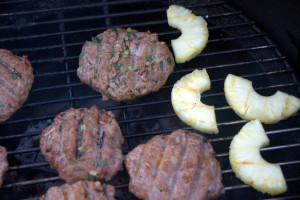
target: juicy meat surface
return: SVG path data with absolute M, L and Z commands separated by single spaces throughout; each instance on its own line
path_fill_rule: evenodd
M 203 200 L 216 198 L 224 191 L 221 179 L 221 170 L 218 162 L 213 156 L 214 151 L 210 143 L 205 141 L 205 138 L 195 133 L 180 129 L 175 131 L 170 135 L 165 136 L 159 135 L 153 138 L 145 144 L 139 145 L 130 152 L 126 157 L 125 164 L 130 176 L 129 191 L 142 199 L 149 199 L 153 200 L 170 199 Z
M 87 41 L 82 48 L 82 51 L 79 57 L 79 67 L 77 71 L 78 76 L 82 82 L 89 85 L 95 90 L 102 93 L 102 100 L 106 100 L 110 98 L 117 101 L 126 100 L 131 100 L 137 97 L 143 96 L 151 92 L 157 91 L 166 83 L 167 79 L 172 72 L 175 65 L 173 56 L 166 44 L 158 41 L 158 37 L 156 33 L 144 32 L 140 32 L 130 29 L 115 28 L 109 29 L 93 38 L 93 42 Z
M 96 180 L 94 179 L 109 181 L 122 167 L 123 157 L 121 147 L 124 140 L 118 123 L 115 118 L 114 114 L 110 111 L 103 111 L 94 105 L 89 109 L 85 108 L 75 109 L 72 108 L 57 115 L 54 120 L 54 123 L 44 129 L 40 136 L 40 148 L 43 155 L 45 156 L 51 167 L 58 171 L 59 177 L 67 182 L 74 182 L 80 180 Z
M 0 49 L 0 109 L 0 123 L 5 121 L 20 108 L 27 99 L 29 93 L 34 79 L 33 70 L 29 61 L 26 56 L 19 57 L 13 54 L 9 51 L 4 49 Z
M 7 160 L 7 151 L 5 147 L 1 146 L 0 147 L 0 189 L 1 187 L 3 182 L 2 177 L 3 179 L 3 175 L 8 169 L 8 165 L 9 167 Z
M 59 187 L 52 187 L 48 190 L 46 194 L 41 197 L 40 200 L 93 200 L 115 200 L 114 196 L 115 194 L 115 188 L 111 185 L 101 184 L 98 180 L 97 182 L 87 181 L 79 181 L 73 184 L 66 183 Z

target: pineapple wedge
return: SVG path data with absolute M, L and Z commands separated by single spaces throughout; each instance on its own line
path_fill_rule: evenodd
M 201 93 L 209 89 L 210 89 L 210 80 L 208 75 L 206 69 L 200 70 L 195 69 L 192 73 L 186 75 L 179 80 L 173 87 L 171 97 L 171 101 L 175 112 L 181 120 L 191 126 L 195 129 L 207 133 L 212 133 L 216 134 L 219 132 L 217 127 L 214 106 L 208 106 L 204 104 L 200 101 L 201 97 Z
M 206 21 L 200 16 L 195 15 L 189 10 L 181 6 L 175 5 L 170 5 L 167 11 L 167 17 L 169 26 L 176 28 L 180 30 L 182 34 L 179 38 L 171 41 L 171 45 L 173 49 L 175 57 L 176 63 L 183 63 L 190 60 L 202 52 L 207 43 L 209 34 L 208 32 L 207 25 Z
M 260 148 L 261 148 L 269 144 L 269 140 L 259 120 L 255 120 L 249 122 L 245 125 L 243 127 L 237 135 L 235 135 L 230 145 L 229 158 L 232 169 L 236 176 L 241 179 L 245 183 L 250 185 L 257 190 L 263 193 L 267 193 L 271 195 L 275 195 L 283 193 L 287 191 L 287 186 L 282 172 L 280 166 L 268 162 L 263 159 L 260 154 Z
M 235 112 L 237 114 L 242 118 L 247 120 L 251 120 L 258 119 L 262 122 L 267 124 L 271 124 L 287 118 L 294 114 L 299 110 L 300 106 L 300 99 L 288 94 L 278 91 L 273 95 L 268 97 L 259 95 L 260 94 L 256 93 L 252 86 L 252 82 L 246 79 L 230 74 L 229 74 L 225 80 L 224 89 L 226 99 L 228 103 Z

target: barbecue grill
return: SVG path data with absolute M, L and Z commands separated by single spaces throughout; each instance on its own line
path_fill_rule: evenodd
M 300 120 L 299 113 L 279 123 L 264 126 L 271 144 L 260 152 L 267 161 L 281 165 L 289 189 L 286 193 L 274 197 L 260 193 L 236 178 L 230 167 L 228 156 L 229 145 L 233 136 L 239 131 L 246 121 L 239 118 L 227 104 L 223 91 L 224 80 L 229 72 L 251 80 L 256 91 L 263 95 L 272 95 L 278 90 L 300 97 L 300 85 L 295 73 L 277 47 L 261 29 L 254 22 L 249 20 L 240 12 L 229 6 L 225 1 L 213 0 L 192 1 L 126 0 L 116 0 L 110 1 L 102 0 L 43 0 L 39 1 L 27 0 L 0 1 L 0 47 L 8 49 L 19 55 L 27 55 L 34 69 L 35 80 L 27 102 L 6 122 L 0 124 L 0 145 L 6 146 L 8 153 L 9 169 L 4 177 L 4 183 L 0 191 L 0 199 L 37 199 L 51 187 L 63 184 L 55 170 L 51 169 L 39 151 L 38 136 L 45 127 L 51 123 L 57 114 L 70 108 L 89 107 L 95 104 L 102 109 L 113 110 L 126 140 L 123 146 L 124 155 L 137 145 L 146 142 L 156 134 L 167 134 L 179 128 L 193 129 L 179 120 L 172 108 L 170 100 L 172 86 L 181 77 L 197 68 L 201 69 L 206 68 L 211 79 L 211 89 L 203 94 L 202 103 L 216 106 L 216 116 L 220 133 L 216 135 L 203 134 L 212 144 L 222 169 L 223 183 L 227 192 L 218 199 L 300 199 L 300 153 Z M 134 28 L 141 31 L 157 32 L 160 40 L 166 42 L 170 47 L 170 40 L 178 37 L 181 33 L 167 25 L 166 10 L 171 2 L 190 8 L 196 15 L 202 15 L 207 21 L 210 35 L 207 46 L 201 54 L 187 63 L 177 64 L 166 85 L 156 92 L 129 102 L 101 101 L 101 95 L 79 81 L 76 74 L 78 59 L 83 43 L 110 27 Z M 138 199 L 128 192 L 129 176 L 124 168 L 110 183 L 116 186 L 116 199 Z

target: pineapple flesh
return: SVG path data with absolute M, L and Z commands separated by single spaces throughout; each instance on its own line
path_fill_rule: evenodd
M 262 96 L 255 92 L 252 86 L 252 82 L 246 79 L 230 74 L 229 74 L 225 80 L 224 89 L 226 99 L 228 103 L 235 112 L 237 114 L 242 118 L 248 120 L 253 120 L 258 119 L 262 122 L 267 124 L 271 124 L 287 118 L 294 114 L 299 110 L 300 106 L 300 99 L 288 94 L 278 91 L 273 95 L 268 97 L 266 96 Z
M 207 133 L 212 133 L 216 134 L 219 132 L 217 126 L 215 114 L 214 106 L 209 106 L 204 104 L 200 101 L 201 97 L 201 93 L 209 89 L 211 84 L 209 77 L 205 69 L 201 70 L 196 69 L 191 73 L 186 75 L 179 80 L 173 87 L 171 97 L 171 101 L 175 112 L 182 121 L 191 126 L 195 129 Z
M 230 145 L 229 158 L 232 169 L 236 176 L 241 179 L 245 183 L 250 185 L 257 190 L 263 193 L 267 193 L 271 195 L 275 195 L 283 193 L 287 191 L 287 186 L 282 172 L 280 166 L 268 162 L 263 159 L 260 154 L 260 149 L 265 146 L 269 144 L 269 140 L 259 120 L 255 120 L 249 122 L 245 125 L 243 127 L 237 135 L 235 135 Z
M 176 63 L 183 63 L 190 60 L 196 56 L 196 55 L 200 54 L 205 47 L 207 43 L 209 34 L 208 32 L 207 25 L 206 21 L 200 16 L 195 15 L 189 10 L 181 6 L 175 5 L 170 5 L 167 11 L 167 15 L 168 23 L 171 27 L 176 28 L 180 30 L 182 34 L 179 38 L 171 41 L 171 45 L 173 49 L 175 57 Z

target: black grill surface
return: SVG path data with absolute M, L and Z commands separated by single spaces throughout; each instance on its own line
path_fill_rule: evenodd
M 232 138 L 246 122 L 238 117 L 227 104 L 223 91 L 224 80 L 229 72 L 249 79 L 258 93 L 264 95 L 272 95 L 278 90 L 300 97 L 300 85 L 286 59 L 263 31 L 256 26 L 254 22 L 249 20 L 239 11 L 233 9 L 224 1 L 205 0 L 175 1 L 113 0 L 115 1 L 97 0 L 42 0 L 38 1 L 28 0 L 0 0 L 0 48 L 6 48 L 19 55 L 27 55 L 33 66 L 35 79 L 30 95 L 25 105 L 6 122 L 0 125 L 0 144 L 7 147 L 10 167 L 4 178 L 4 184 L 0 192 L 0 199 L 38 199 L 40 195 L 45 193 L 49 187 L 64 184 L 58 178 L 55 170 L 51 169 L 39 151 L 38 136 L 45 127 L 51 123 L 57 114 L 70 108 L 89 107 L 95 104 L 102 109 L 114 111 L 126 140 L 123 146 L 125 154 L 139 144 L 147 141 L 156 134 L 167 134 L 179 128 L 192 129 L 180 121 L 173 111 L 170 101 L 170 94 L 173 84 L 184 75 L 196 69 L 206 68 L 212 82 L 212 88 L 203 94 L 202 102 L 216 107 L 216 116 L 220 133 L 216 135 L 203 134 L 212 144 L 222 168 L 223 183 L 227 192 L 218 199 L 300 199 L 300 121 L 299 113 L 279 123 L 264 126 L 270 140 L 270 145 L 260 151 L 262 155 L 267 161 L 281 165 L 289 190 L 280 196 L 272 197 L 258 192 L 236 178 L 230 167 L 228 156 L 229 146 Z M 192 10 L 195 14 L 203 16 L 208 23 L 210 36 L 207 46 L 201 55 L 184 64 L 177 64 L 166 85 L 156 92 L 129 102 L 101 101 L 101 95 L 79 81 L 76 74 L 78 59 L 83 43 L 110 27 L 129 27 L 144 31 L 157 32 L 161 41 L 165 41 L 170 47 L 170 40 L 178 37 L 181 33 L 167 25 L 166 10 L 171 2 L 183 5 Z M 129 176 L 124 168 L 111 182 L 116 188 L 116 199 L 137 199 L 128 190 Z

